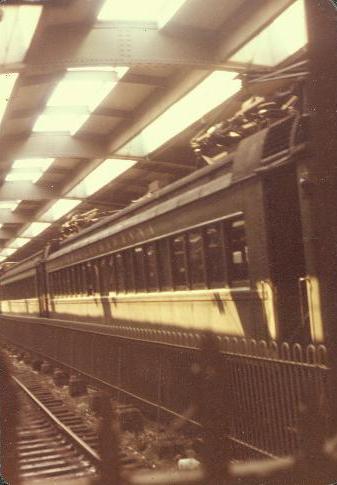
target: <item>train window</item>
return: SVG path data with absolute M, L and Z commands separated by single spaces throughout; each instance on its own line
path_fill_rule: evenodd
M 124 265 L 123 254 L 118 252 L 115 256 L 116 271 L 117 289 L 118 292 L 125 292 L 126 287 L 125 282 L 125 270 Z
M 75 269 L 76 268 L 72 267 L 70 269 L 70 294 L 74 296 L 76 293 L 76 286 L 75 273 Z
M 189 266 L 189 273 L 191 285 L 192 288 L 205 288 L 206 284 L 205 266 L 204 253 L 204 248 L 203 235 L 202 230 L 193 230 L 188 232 L 187 237 L 188 256 Z
M 145 270 L 144 251 L 143 247 L 137 247 L 133 249 L 135 268 L 134 266 L 135 272 L 135 287 L 137 292 L 142 292 L 146 291 L 146 283 Z
M 99 286 L 98 290 L 101 295 L 106 295 L 107 293 L 107 286 L 108 266 L 108 258 L 104 257 L 103 257 L 98 260 L 97 265 L 98 276 Z
M 64 294 L 64 275 L 63 270 L 59 270 L 58 275 L 59 293 L 59 295 L 61 298 Z
M 129 292 L 134 292 L 135 290 L 134 274 L 134 270 L 133 257 L 132 250 L 128 250 L 123 253 L 125 269 L 125 274 L 126 276 L 125 281 L 126 291 Z
M 89 261 L 86 265 L 86 283 L 87 295 L 90 296 L 94 294 L 95 292 L 95 274 L 93 264 L 90 262 Z
M 238 220 L 230 223 L 229 230 L 230 259 L 230 284 L 235 286 L 239 285 L 243 285 L 247 286 L 249 283 L 248 260 L 248 250 L 245 232 L 245 225 L 243 220 Z
M 54 272 L 52 274 L 53 279 L 52 282 L 52 289 L 53 295 L 55 298 L 58 294 L 58 289 L 57 274 L 58 273 Z
M 53 274 L 53 295 L 55 298 L 58 294 L 58 282 L 57 273 L 56 270 Z
M 221 224 L 211 224 L 205 228 L 205 256 L 208 287 L 213 288 L 224 286 L 226 278 L 225 277 L 225 252 Z
M 60 298 L 63 294 L 63 287 L 64 289 L 63 280 L 63 272 L 64 271 L 60 270 L 58 272 L 58 294 Z
M 78 293 L 78 280 L 77 269 L 77 265 L 76 265 L 72 267 L 72 280 L 73 290 L 73 294 L 75 297 Z
M 64 296 L 68 296 L 69 292 L 69 268 L 65 268 L 64 270 L 63 268 L 63 292 Z
M 68 296 L 70 296 L 71 292 L 71 275 L 70 268 L 67 268 L 64 270 L 65 274 L 65 294 Z
M 79 266 L 80 285 L 80 293 L 83 297 L 86 293 L 86 275 L 84 263 L 81 263 Z
M 75 286 L 74 281 L 74 267 L 72 266 L 68 268 L 69 274 L 69 284 L 68 295 L 73 297 L 75 289 L 74 286 Z
M 100 291 L 99 271 L 99 260 L 95 260 L 95 261 L 93 264 L 93 270 L 94 286 L 94 290 L 97 295 Z
M 75 291 L 77 296 L 79 296 L 81 292 L 81 280 L 80 269 L 80 265 L 77 264 L 75 267 Z
M 186 250 L 186 243 L 185 234 L 180 234 L 182 235 L 177 235 L 171 238 L 172 264 L 172 270 L 173 276 L 174 288 L 179 289 L 184 289 L 188 287 L 188 275 L 187 271 Z
M 62 293 L 62 271 L 59 270 L 57 273 L 58 283 L 58 297 L 61 297 Z
M 116 291 L 116 275 L 114 259 L 113 255 L 111 255 L 108 259 L 107 269 L 106 276 L 107 292 L 112 291 L 112 292 Z
M 62 298 L 64 295 L 65 286 L 64 275 L 64 271 L 63 269 L 59 271 L 59 293 Z
M 145 246 L 145 259 L 146 275 L 147 287 L 148 291 L 158 291 L 159 287 L 158 277 L 157 258 L 157 248 L 154 242 L 153 244 L 149 244 Z
M 53 273 L 47 273 L 49 293 L 52 298 L 54 294 L 54 280 Z
M 171 260 L 171 256 L 169 248 L 169 243 L 168 239 L 162 239 L 157 242 L 158 252 L 158 268 L 160 268 L 159 274 L 159 278 L 160 288 L 163 291 L 172 289 L 172 275 Z

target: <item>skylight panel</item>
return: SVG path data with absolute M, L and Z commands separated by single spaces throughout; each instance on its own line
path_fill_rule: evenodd
M 15 248 L 16 249 L 20 248 L 26 244 L 31 240 L 30 238 L 22 237 L 18 237 L 9 243 L 9 247 L 11 248 Z
M 98 20 L 107 21 L 136 21 L 140 22 L 145 21 L 156 21 L 159 15 L 160 9 L 164 2 L 159 0 L 125 0 L 117 2 L 116 0 L 106 0 L 98 15 Z
M 11 171 L 7 175 L 5 181 L 30 181 L 34 183 L 38 181 L 43 174 L 50 166 L 54 159 L 52 158 L 48 158 L 44 159 L 20 159 L 13 162 Z
M 124 74 L 128 71 L 128 67 L 122 66 L 111 66 L 109 67 L 73 68 L 69 69 L 63 78 L 58 84 L 51 95 L 47 103 L 47 107 L 52 108 L 60 108 L 55 112 L 46 112 L 40 115 L 34 126 L 33 131 L 52 132 L 69 132 L 72 134 L 76 133 L 87 120 L 91 114 L 96 108 L 112 90 Z
M 42 6 L 12 6 L 2 5 L 2 14 L 3 16 L 0 23 L 0 64 L 4 65 L 9 64 L 13 64 L 22 62 L 30 45 L 40 17 L 42 10 Z M 7 2 L 0 2 L 2 4 Z
M 0 201 L 0 209 L 10 209 L 13 211 L 15 210 L 21 201 L 22 200 L 18 200 L 14 201 Z
M 32 222 L 21 235 L 23 237 L 33 238 L 37 236 L 47 229 L 51 224 L 47 222 Z
M 12 165 L 13 170 L 14 169 L 38 169 L 44 172 L 45 171 L 47 170 L 55 159 L 53 158 L 30 158 L 28 159 L 19 159 L 14 161 Z
M 161 27 L 169 21 L 186 0 L 126 0 L 118 2 L 115 0 L 106 0 L 98 15 L 97 19 L 101 21 L 119 21 L 142 22 L 158 22 Z
M 117 74 L 118 78 L 121 78 L 129 69 L 129 67 L 123 66 L 122 66 L 121 66 L 100 65 L 100 66 L 73 67 L 66 70 L 69 72 L 112 72 Z
M 2 249 L 0 253 L 1 258 L 3 256 L 9 257 L 7 256 L 9 256 L 16 252 L 16 249 L 8 247 L 7 247 L 3 249 Z
M 79 205 L 83 201 L 76 199 L 60 199 L 54 203 L 40 218 L 41 220 L 50 221 L 54 222 L 62 217 Z
M 34 170 L 32 171 L 28 170 L 22 171 L 24 170 L 16 170 L 14 169 L 8 173 L 5 179 L 7 181 L 29 181 L 34 183 L 42 176 L 43 172 L 41 171 Z
M 186 1 L 187 0 L 169 0 L 164 3 L 163 8 L 162 8 L 158 17 L 158 27 L 161 28 L 165 26 L 168 22 L 177 12 L 180 8 Z
M 274 21 L 230 58 L 230 60 L 236 62 L 270 66 L 274 66 L 285 60 L 307 44 L 308 40 L 307 35 L 306 21 L 304 0 L 297 0 L 280 15 Z
M 110 82 L 99 82 L 91 80 L 87 81 L 83 80 L 69 80 L 65 79 L 58 84 L 48 101 L 47 106 L 90 106 L 99 104 L 111 90 L 116 83 L 116 81 Z
M 116 66 L 109 69 L 96 67 L 86 68 L 76 68 L 68 69 L 68 72 L 55 88 L 47 103 L 47 106 L 80 106 L 87 107 L 89 111 L 93 111 L 111 91 L 121 77 L 127 72 L 128 68 L 123 66 Z M 94 70 L 94 76 L 92 72 Z
M 137 162 L 133 160 L 111 159 L 107 159 L 103 162 L 86 177 L 75 187 L 67 194 L 70 196 L 77 197 L 75 196 L 86 197 L 90 196 L 131 168 Z
M 7 105 L 12 93 L 13 88 L 18 75 L 17 73 L 4 73 L 0 75 L 0 124 L 6 109 Z M 0 24 L 1 27 L 1 21 Z M 1 46 L 1 41 L 0 44 Z
M 128 146 L 131 147 L 131 153 L 135 155 L 145 155 L 153 151 L 175 136 L 198 120 L 239 91 L 241 87 L 241 81 L 237 79 L 237 72 L 215 71 L 178 101 L 171 106 L 148 126 L 128 144 L 121 149 L 121 153 L 128 150 Z M 137 147 L 138 153 L 133 153 L 133 146 Z
M 88 118 L 90 114 L 82 114 L 66 112 L 62 114 L 41 114 L 38 118 L 33 128 L 33 132 L 66 132 L 75 133 L 84 123 Z

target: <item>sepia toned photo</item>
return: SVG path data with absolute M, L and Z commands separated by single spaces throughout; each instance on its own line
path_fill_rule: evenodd
M 0 0 L 0 485 L 337 485 L 337 155 L 337 0 Z

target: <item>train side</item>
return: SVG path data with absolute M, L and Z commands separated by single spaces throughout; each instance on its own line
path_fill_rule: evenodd
M 37 276 L 37 269 L 43 257 L 43 252 L 40 251 L 25 260 L 4 274 L 1 278 L 1 313 L 30 315 L 35 316 L 40 316 L 41 312 L 39 284 Z
M 138 326 L 198 330 L 210 329 L 221 334 L 291 340 L 302 340 L 308 338 L 310 323 L 302 317 L 308 313 L 298 292 L 298 281 L 305 273 L 297 184 L 296 157 L 304 156 L 294 136 L 295 117 L 290 117 L 242 141 L 234 154 L 160 191 L 148 200 L 129 208 L 67 241 L 43 263 L 45 270 L 40 264 L 40 307 L 44 307 L 43 313 L 53 319 L 110 325 Z M 24 308 L 18 300 L 4 298 L 3 311 L 11 313 L 30 313 L 32 308 Z M 2 279 L 2 285 L 6 287 L 6 279 Z

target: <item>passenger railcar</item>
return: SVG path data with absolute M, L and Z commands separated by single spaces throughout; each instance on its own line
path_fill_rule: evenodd
M 309 290 L 300 283 L 306 278 L 298 189 L 298 161 L 305 156 L 303 118 L 294 114 L 241 141 L 236 151 L 161 190 L 69 238 L 47 256 L 41 253 L 6 272 L 1 278 L 3 313 L 40 315 L 55 319 L 112 325 L 132 325 L 170 329 L 212 330 L 217 333 L 251 337 L 306 341 L 314 336 Z

